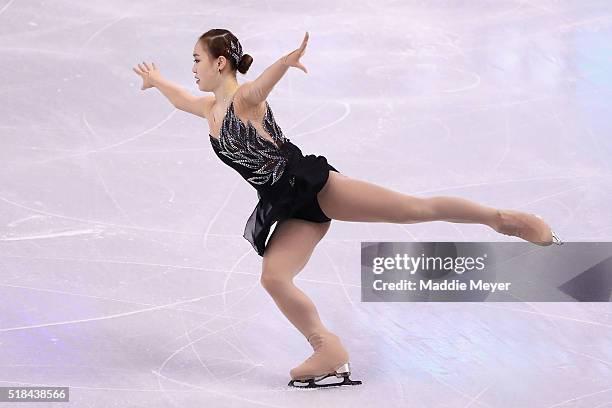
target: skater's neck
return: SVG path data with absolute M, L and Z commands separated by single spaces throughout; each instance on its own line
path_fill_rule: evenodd
M 218 87 L 213 90 L 213 92 L 217 101 L 221 101 L 225 103 L 231 99 L 240 86 L 235 78 L 229 79 L 220 84 Z

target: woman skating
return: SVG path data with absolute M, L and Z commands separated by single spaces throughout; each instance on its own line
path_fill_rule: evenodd
M 314 349 L 312 356 L 290 371 L 291 385 L 323 386 L 316 382 L 329 375 L 343 378 L 342 385 L 361 383 L 349 380 L 349 355 L 338 337 L 324 326 L 312 301 L 293 283 L 293 279 L 306 265 L 315 247 L 329 229 L 332 220 L 399 223 L 403 224 L 433 221 L 483 224 L 500 233 L 518 237 L 538 245 L 563 244 L 538 215 L 489 207 L 458 197 L 442 196 L 423 198 L 411 196 L 341 174 L 324 156 L 306 155 L 282 133 L 266 100 L 275 85 L 292 66 L 308 73 L 300 61 L 305 52 L 309 36 L 307 32 L 298 49 L 280 58 L 253 81 L 238 85 L 235 72 L 246 73 L 253 60 L 251 56 L 243 53 L 238 39 L 227 29 L 212 29 L 202 35 L 195 44 L 193 70 L 199 90 L 215 95 L 198 97 L 164 79 L 154 64 L 141 63 L 133 70 L 143 78 L 143 90 L 154 86 L 164 94 L 176 108 L 208 119 L 210 144 L 221 161 L 233 168 L 256 189 L 259 201 L 245 225 L 244 236 L 262 258 L 261 283 L 285 316 L 305 337 Z M 276 227 L 268 240 L 269 231 L 276 221 Z

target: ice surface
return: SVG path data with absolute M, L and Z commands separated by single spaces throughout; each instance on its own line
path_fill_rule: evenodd
M 482 225 L 437 222 L 405 225 L 335 221 L 295 283 L 314 300 L 325 324 L 340 336 L 351 354 L 352 378 L 364 381 L 361 386 L 311 391 L 288 389 L 289 370 L 311 354 L 310 346 L 278 309 L 260 283 L 261 260 L 241 234 L 257 199 L 255 192 L 238 174 L 218 160 L 209 144 L 207 121 L 173 108 L 158 90 L 140 91 L 141 79 L 130 69 L 140 61 L 154 61 L 165 76 L 198 94 L 191 70 L 194 41 L 209 28 L 229 28 L 255 60 L 246 76 L 238 75 L 239 83 L 256 78 L 271 62 L 300 45 L 305 31 L 311 35 L 303 62 L 310 73 L 291 68 L 267 99 L 283 132 L 306 153 L 322 154 L 344 174 L 417 196 L 456 195 L 489 205 L 540 213 L 564 241 L 609 241 L 612 236 L 611 200 L 612 115 L 612 4 L 608 1 L 438 1 L 227 2 L 3 1 L 0 5 L 1 140 L 0 209 L 0 386 L 46 385 L 70 386 L 72 406 L 82 407 L 397 407 L 612 407 L 612 307 L 607 303 L 360 303 L 360 241 L 513 241 Z

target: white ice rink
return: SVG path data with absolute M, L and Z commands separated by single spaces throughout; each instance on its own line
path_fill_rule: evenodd
M 308 343 L 278 309 L 260 283 L 261 259 L 241 234 L 257 200 L 256 191 L 212 152 L 206 120 L 175 109 L 157 89 L 140 90 L 141 80 L 131 69 L 141 61 L 154 61 L 164 76 L 199 95 L 192 73 L 192 49 L 198 37 L 211 28 L 231 29 L 254 60 L 246 76 L 237 74 L 239 84 L 256 78 L 268 65 L 299 46 L 307 30 L 311 35 L 303 62 L 309 74 L 291 68 L 267 99 L 281 129 L 303 152 L 324 155 L 341 173 L 415 196 L 455 195 L 496 207 L 528 211 L 542 215 L 565 242 L 612 240 L 612 1 L 598 1 L 234 1 L 58 1 L 0 0 L 0 167 L 0 386 L 70 386 L 70 404 L 21 403 L 12 406 L 137 407 L 437 407 L 441 408 L 496 407 L 612 407 L 612 308 L 609 303 L 363 303 L 360 298 L 360 241 L 520 241 L 481 225 L 438 222 L 405 225 L 335 221 L 295 283 L 313 299 L 325 324 L 341 337 L 351 356 L 352 378 L 364 381 L 361 386 L 314 390 L 289 389 L 289 370 L 313 353 Z

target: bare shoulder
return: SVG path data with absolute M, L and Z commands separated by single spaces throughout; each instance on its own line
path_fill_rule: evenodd
M 184 111 L 195 115 L 204 118 L 208 119 L 212 106 L 214 102 L 214 96 L 210 95 L 198 97 L 189 93 L 180 103 L 176 105 L 177 108 Z
M 203 106 L 203 117 L 207 119 L 210 117 L 210 113 L 213 107 L 215 100 L 215 99 L 214 95 L 208 95 L 206 96 L 200 97 L 202 108 Z
M 255 96 L 257 93 L 252 80 L 244 83 L 240 85 L 236 92 L 234 99 L 234 104 L 240 110 L 244 112 L 255 112 L 260 113 L 265 112 L 266 108 L 266 101 L 259 101 Z

